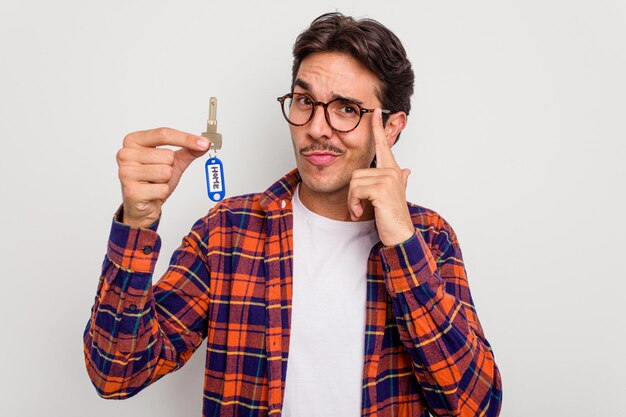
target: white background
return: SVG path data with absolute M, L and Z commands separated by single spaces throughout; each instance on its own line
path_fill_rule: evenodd
M 126 132 L 162 126 L 199 133 L 204 130 L 209 96 L 218 96 L 219 131 L 224 135 L 223 158 L 228 195 L 261 191 L 294 166 L 288 130 L 275 99 L 290 89 L 291 47 L 295 38 L 318 14 L 334 10 L 382 21 L 402 39 L 417 73 L 410 122 L 394 152 L 401 166 L 411 168 L 408 199 L 438 211 L 452 224 L 460 238 L 478 312 L 502 373 L 504 386 L 503 416 L 624 416 L 623 396 L 626 392 L 624 295 L 626 112 L 626 4 L 622 0 L 570 1 L 348 1 L 272 2 L 150 1 L 2 1 L 0 5 L 0 187 L 2 228 L 0 232 L 0 330 L 0 415 L 5 416 L 201 416 L 203 353 L 196 353 L 187 366 L 127 401 L 104 401 L 97 396 L 83 368 L 82 336 L 95 291 L 112 215 L 121 200 L 114 156 Z M 165 245 L 157 272 L 162 272 L 170 255 L 190 226 L 210 208 L 203 176 L 203 159 L 190 167 L 173 197 L 167 203 L 160 230 Z

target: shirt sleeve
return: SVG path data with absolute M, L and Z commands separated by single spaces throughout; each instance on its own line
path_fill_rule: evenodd
M 209 295 L 209 273 L 206 254 L 207 222 L 206 217 L 195 223 L 192 229 L 172 256 L 168 270 L 156 285 L 152 286 L 152 276 L 160 248 L 160 239 L 156 232 L 157 223 L 145 229 L 127 226 L 113 219 L 107 253 L 103 264 L 96 297 L 84 334 L 84 352 L 87 371 L 100 397 L 120 399 L 130 397 L 161 377 L 181 367 L 189 358 L 205 337 Z
M 501 403 L 501 378 L 491 348 L 483 333 L 470 293 L 466 274 L 459 245 L 455 235 L 449 225 L 439 217 L 439 226 L 429 228 L 428 234 L 433 236 L 432 241 L 427 244 L 420 230 L 408 240 L 399 245 L 381 248 L 381 258 L 386 285 L 392 300 L 392 309 L 405 350 L 410 355 L 415 375 L 420 385 L 432 413 L 437 416 L 498 416 Z

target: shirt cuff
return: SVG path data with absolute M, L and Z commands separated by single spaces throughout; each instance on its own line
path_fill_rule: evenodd
M 113 219 L 109 239 L 107 253 L 108 258 L 122 269 L 134 272 L 151 273 L 153 272 L 159 253 L 161 245 L 161 241 L 156 231 L 158 226 L 158 220 L 147 228 L 136 228 L 122 223 L 118 220 L 121 214 L 122 207 L 116 213 Z
M 397 293 L 404 292 L 423 284 L 427 282 L 435 272 L 437 268 L 436 262 L 428 246 L 419 232 L 417 230 L 414 235 L 406 241 L 397 245 L 388 247 L 383 247 L 380 254 L 385 280 L 390 291 Z

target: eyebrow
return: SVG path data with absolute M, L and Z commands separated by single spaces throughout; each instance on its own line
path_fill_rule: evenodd
M 309 92 L 311 92 L 311 85 L 305 81 L 304 81 L 299 78 L 295 80 L 294 84 L 294 88 L 299 87 L 305 90 L 309 95 L 313 95 Z M 356 103 L 362 107 L 363 101 L 353 97 L 345 96 L 337 94 L 333 94 L 331 98 L 331 100 L 341 99 L 342 100 L 348 100 Z

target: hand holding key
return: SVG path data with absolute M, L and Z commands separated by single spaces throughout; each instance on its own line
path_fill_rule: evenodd
M 207 138 L 167 128 L 160 128 L 151 130 L 134 132 L 124 138 L 123 147 L 116 153 L 123 196 L 123 215 L 122 222 L 134 227 L 147 227 L 156 221 L 160 215 L 162 205 L 175 189 L 183 173 L 193 160 L 203 155 L 208 151 L 210 144 Z M 181 147 L 175 151 L 158 147 L 167 145 Z

